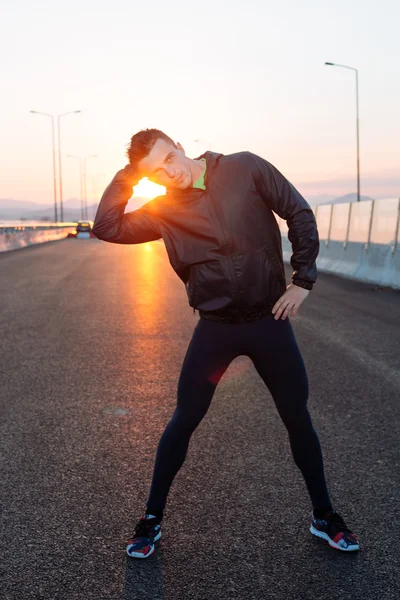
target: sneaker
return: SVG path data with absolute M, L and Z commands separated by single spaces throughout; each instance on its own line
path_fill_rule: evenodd
M 316 519 L 312 512 L 312 523 L 309 531 L 314 535 L 328 541 L 330 546 L 338 550 L 345 551 L 354 551 L 359 550 L 358 536 L 350 531 L 346 525 L 342 517 L 334 510 L 327 512 L 322 519 Z
M 137 523 L 132 537 L 127 540 L 126 550 L 128 555 L 135 558 L 147 558 L 153 553 L 155 549 L 154 543 L 161 538 L 161 520 L 146 513 L 145 513 Z

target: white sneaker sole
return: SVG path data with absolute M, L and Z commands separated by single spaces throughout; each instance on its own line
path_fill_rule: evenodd
M 127 546 L 126 549 L 127 554 L 131 557 L 143 559 L 143 558 L 147 558 L 153 553 L 155 549 L 154 544 L 153 544 L 150 551 L 147 555 L 143 555 L 143 553 L 135 552 L 129 552 L 129 548 L 132 546 Z M 161 535 L 161 529 L 160 532 L 155 536 L 154 541 L 155 542 L 160 539 Z
M 310 530 L 310 532 L 314 535 L 327 541 L 331 547 L 341 551 L 355 551 L 359 550 L 359 546 L 358 544 L 354 544 L 345 548 L 341 546 L 340 546 L 331 539 L 327 534 L 316 529 L 311 525 Z

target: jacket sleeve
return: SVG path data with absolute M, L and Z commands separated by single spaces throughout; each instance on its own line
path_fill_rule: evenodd
M 290 261 L 293 269 L 292 278 L 293 284 L 311 290 L 318 276 L 316 261 L 319 251 L 319 238 L 316 220 L 311 207 L 291 183 L 270 163 L 256 154 L 250 153 L 253 160 L 253 178 L 261 196 L 267 205 L 271 209 L 282 218 L 287 221 L 288 229 L 288 238 L 292 245 L 293 253 Z
M 113 243 L 128 244 L 136 244 L 156 240 L 162 237 L 158 221 L 155 216 L 146 205 L 135 211 L 124 214 L 125 208 L 132 195 L 133 187 L 136 183 L 132 179 L 127 167 L 118 172 L 104 192 L 98 206 L 92 230 L 95 236 L 99 239 Z

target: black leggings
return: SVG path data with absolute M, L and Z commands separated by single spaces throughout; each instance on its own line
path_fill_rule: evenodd
M 232 361 L 240 355 L 247 355 L 252 361 L 257 371 L 271 393 L 279 414 L 287 429 L 293 458 L 303 476 L 314 508 L 323 508 L 331 506 L 326 484 L 321 449 L 317 434 L 312 424 L 307 406 L 308 392 L 308 380 L 304 362 L 295 338 L 290 319 L 274 319 L 272 314 L 255 321 L 241 324 L 229 324 L 210 321 L 200 318 L 195 328 L 185 356 L 178 384 L 177 406 L 161 437 L 157 451 L 151 488 L 146 509 L 148 513 L 163 514 L 169 490 L 174 478 L 184 462 L 191 436 L 207 412 L 218 383 Z

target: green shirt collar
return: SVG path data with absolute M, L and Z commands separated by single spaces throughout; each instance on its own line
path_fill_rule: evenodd
M 203 173 L 193 185 L 194 188 L 200 188 L 205 190 L 206 189 L 204 181 L 205 180 L 206 166 L 206 159 L 204 158 L 199 159 L 205 163 L 205 168 Z

